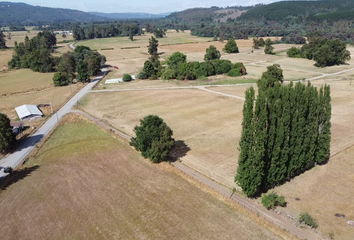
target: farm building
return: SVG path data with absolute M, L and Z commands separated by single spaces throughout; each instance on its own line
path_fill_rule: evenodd
M 24 126 L 22 122 L 13 122 L 15 123 L 10 123 L 10 124 L 12 128 L 13 134 L 17 135 L 17 134 L 21 133 L 24 129 Z
M 18 117 L 19 115 L 20 120 L 27 120 L 32 119 L 39 118 L 43 116 L 42 112 L 40 111 L 36 105 L 24 105 L 20 106 L 15 108 L 15 109 L 17 113 Z

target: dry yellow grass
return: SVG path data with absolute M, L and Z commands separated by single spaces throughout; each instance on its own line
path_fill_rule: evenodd
M 237 148 L 241 132 L 242 109 L 243 101 L 226 97 L 196 89 L 180 90 L 166 90 L 100 93 L 90 93 L 88 103 L 83 109 L 91 114 L 106 121 L 110 124 L 128 134 L 134 136 L 133 127 L 139 124 L 139 120 L 149 114 L 155 114 L 163 118 L 173 130 L 175 139 L 182 141 L 190 148 L 185 157 L 180 158 L 184 163 L 215 180 L 231 188 L 234 186 L 234 176 L 237 165 L 237 157 L 238 153 Z
M 6 46 L 9 47 L 13 47 L 15 46 L 15 42 L 20 43 L 20 42 L 24 42 L 26 36 L 28 36 L 30 39 L 36 36 L 41 31 L 35 30 L 30 30 L 30 32 L 24 31 L 20 31 L 10 32 L 11 34 L 11 39 L 7 39 L 8 33 L 9 32 L 5 32 L 6 40 Z M 63 36 L 59 34 L 56 35 L 57 41 L 58 42 L 60 42 L 64 40 L 69 40 L 67 41 L 73 40 L 73 36 L 68 34 L 66 38 L 61 37 Z
M 81 83 L 75 85 L 60 87 L 53 87 L 49 88 L 39 91 L 35 91 L 21 94 L 17 94 L 8 96 L 0 96 L 0 111 L 8 115 L 10 119 L 14 120 L 18 117 L 14 109 L 14 108 L 24 104 L 32 104 L 36 105 L 41 104 L 48 104 L 51 102 L 53 105 L 53 109 L 54 111 L 58 110 L 61 105 L 78 89 L 82 87 Z
M 166 171 L 163 166 L 154 165 L 145 160 L 127 144 L 113 138 L 89 122 L 73 122 L 60 127 L 44 145 L 35 158 L 28 162 L 25 169 L 13 175 L 23 179 L 19 181 L 13 180 L 12 184 L 0 192 L 0 216 L 2 220 L 0 231 L 2 239 L 47 239 L 49 235 L 51 239 L 226 239 L 230 238 L 241 239 L 279 239 L 279 238 L 223 202 L 170 171 Z
M 34 72 L 29 69 L 19 69 L 21 70 L 16 70 L 4 72 L 0 72 L 0 95 L 10 95 L 16 93 L 21 93 L 33 91 L 47 88 L 53 86 L 53 80 L 52 80 L 54 73 L 42 73 Z
M 133 136 L 133 127 L 139 123 L 139 119 L 148 114 L 156 114 L 165 119 L 169 126 L 173 129 L 176 140 L 183 140 L 191 150 L 187 152 L 186 156 L 181 158 L 182 162 L 211 178 L 229 187 L 233 187 L 233 179 L 237 166 L 237 147 L 241 132 L 242 110 L 242 101 L 196 90 L 150 90 L 144 91 L 105 93 L 92 93 L 89 98 L 89 103 L 84 109 L 94 115 L 105 120 L 113 126 Z M 347 210 L 354 192 L 353 188 L 350 187 L 353 182 L 354 165 L 349 162 L 354 149 L 351 149 L 332 158 L 328 164 L 311 170 L 274 190 L 286 197 L 289 202 L 288 208 L 284 210 L 295 216 L 304 211 L 310 212 L 319 222 L 319 229 L 326 234 L 335 233 L 338 239 L 351 239 L 352 235 L 344 220 L 332 216 L 337 212 L 345 214 L 347 219 L 354 218 L 352 211 Z M 346 73 L 344 77 L 327 78 L 323 80 L 313 81 L 313 85 L 318 87 L 326 83 L 331 85 L 332 107 L 332 131 L 331 154 L 337 153 L 353 145 L 354 128 L 352 125 L 354 113 L 354 84 L 350 85 L 351 76 Z M 209 87 L 211 90 L 243 97 L 244 90 L 249 86 L 236 86 L 232 87 Z M 142 81 L 138 87 L 144 87 L 144 81 Z M 301 201 L 295 201 L 295 197 L 300 197 Z M 325 207 L 328 211 L 319 211 Z M 129 88 L 128 84 L 124 87 Z
M 0 50 L 0 71 L 3 71 L 8 69 L 8 63 L 11 59 L 13 54 L 13 50 L 11 49 L 8 49 L 4 50 Z

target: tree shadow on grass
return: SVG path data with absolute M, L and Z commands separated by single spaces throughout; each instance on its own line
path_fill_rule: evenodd
M 10 174 L 4 177 L 1 177 L 0 180 L 0 188 L 1 190 L 5 190 L 10 186 L 13 184 L 14 184 L 28 176 L 33 172 L 39 168 L 39 165 L 35 165 L 35 166 L 23 168 L 24 169 L 15 170 Z
M 187 155 L 187 152 L 191 150 L 190 149 L 185 143 L 183 140 L 177 140 L 179 141 L 175 141 L 175 145 L 173 149 L 170 151 L 169 155 L 166 159 L 167 161 L 174 162 Z
M 45 136 L 42 134 L 35 134 L 29 137 L 27 133 L 27 137 L 25 133 L 23 140 L 20 140 L 15 149 L 13 149 L 12 153 L 19 151 L 21 151 L 26 148 L 34 146 L 41 141 L 41 139 Z

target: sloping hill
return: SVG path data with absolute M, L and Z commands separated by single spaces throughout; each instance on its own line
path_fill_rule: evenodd
M 350 20 L 354 19 L 354 1 L 350 0 L 341 0 L 331 1 L 325 0 L 327 1 L 288 1 L 276 2 L 271 4 L 265 5 L 259 5 L 243 14 L 238 18 L 241 20 L 261 20 L 280 21 L 284 21 L 288 19 L 293 17 L 302 16 L 302 19 L 335 21 L 343 19 L 344 20 Z
M 238 7 L 240 6 L 235 7 L 221 8 L 217 7 L 213 6 L 215 7 L 205 8 L 193 8 L 184 10 L 184 11 L 172 13 L 172 14 L 166 17 L 166 18 L 174 20 L 182 21 L 188 23 L 195 22 L 199 22 L 208 23 L 220 20 L 220 21 L 224 22 L 229 18 L 235 18 L 241 15 L 241 13 L 245 12 L 252 7 Z
M 113 19 L 149 19 L 149 18 L 153 19 L 157 18 L 161 18 L 165 17 L 171 13 L 154 14 L 146 13 L 135 12 L 127 13 L 110 13 L 92 12 L 87 12 L 90 14 L 94 15 L 108 18 Z
M 73 21 L 82 22 L 93 21 L 97 21 L 108 20 L 104 17 L 96 16 L 80 11 L 76 10 L 42 7 L 29 5 L 24 3 L 0 2 L 0 25 L 23 24 L 28 25 L 32 23 L 42 22 L 47 24 L 53 22 L 62 22 Z

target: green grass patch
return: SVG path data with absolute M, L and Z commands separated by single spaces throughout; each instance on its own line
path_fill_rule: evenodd
M 57 42 L 57 44 L 66 43 L 70 43 L 74 41 L 72 40 L 65 40 Z
M 78 101 L 78 105 L 79 109 L 81 107 L 85 107 L 87 104 L 89 100 L 89 93 L 87 93 Z
M 46 142 L 37 155 L 34 159 L 30 160 L 29 165 L 47 163 L 51 161 L 55 161 L 59 158 L 62 159 L 63 157 L 75 154 L 88 154 L 91 152 L 102 152 L 110 150 L 112 147 L 112 138 L 110 135 L 103 131 L 93 124 L 85 121 L 79 121 L 81 122 L 72 123 L 63 125 L 56 129 L 49 141 Z M 92 139 L 95 140 L 93 145 Z

